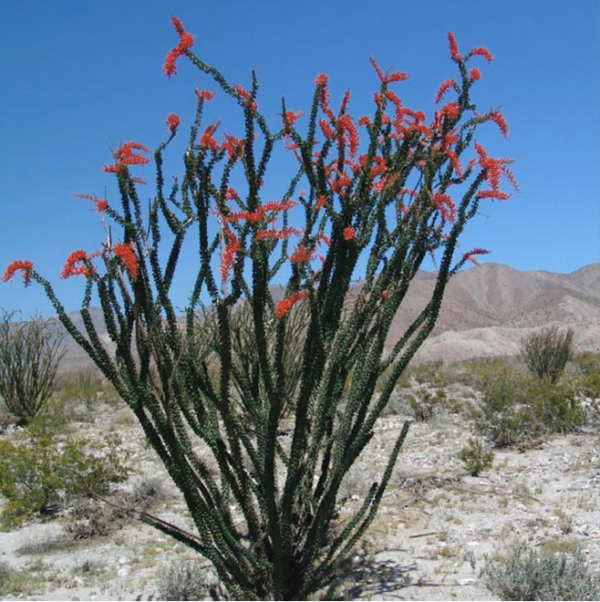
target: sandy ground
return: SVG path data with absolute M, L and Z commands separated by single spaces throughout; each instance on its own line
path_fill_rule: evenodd
M 345 596 L 370 600 L 495 600 L 480 576 L 486 557 L 499 558 L 516 543 L 526 541 L 536 549 L 583 550 L 593 572 L 600 573 L 600 449 L 597 433 L 591 431 L 547 438 L 541 444 L 521 453 L 518 449 L 496 450 L 493 468 L 479 477 L 469 476 L 456 454 L 473 434 L 471 425 L 459 416 L 445 412 L 426 422 L 414 422 L 379 513 L 356 554 L 353 574 L 363 577 L 361 588 L 350 589 Z M 5 600 L 158 600 L 161 570 L 194 556 L 187 549 L 149 527 L 130 521 L 108 536 L 73 543 L 65 534 L 68 511 L 11 532 L 0 532 L 0 561 L 29 575 L 22 589 L 6 595 Z M 125 487 L 131 487 L 142 478 L 164 479 L 164 486 L 153 511 L 164 518 L 186 524 L 184 504 L 173 492 L 137 426 L 122 419 L 111 427 L 124 434 L 124 450 L 137 473 Z M 344 510 L 356 508 L 381 469 L 391 445 L 400 432 L 405 416 L 393 415 L 380 420 L 373 441 L 346 480 Z M 92 424 L 81 425 L 89 435 L 101 436 L 115 413 L 106 408 Z

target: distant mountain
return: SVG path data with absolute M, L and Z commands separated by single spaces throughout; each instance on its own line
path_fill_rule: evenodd
M 459 272 L 448 285 L 437 324 L 432 334 L 419 351 L 414 361 L 439 360 L 446 362 L 459 361 L 476 357 L 488 357 L 517 354 L 522 337 L 533 330 L 552 325 L 574 328 L 576 350 L 600 352 L 600 263 L 591 264 L 569 274 L 554 273 L 546 271 L 520 271 L 500 264 L 488 263 Z M 421 271 L 412 282 L 405 302 L 394 319 L 387 343 L 389 348 L 394 344 L 430 298 L 435 284 L 436 273 Z M 89 359 L 74 342 L 70 339 L 62 368 L 62 372 L 74 372 L 89 364 Z M 91 310 L 92 318 L 108 348 L 112 346 L 103 326 L 102 311 L 97 308 Z M 79 313 L 75 312 L 71 316 L 78 327 L 83 327 Z M 279 286 L 273 292 L 275 298 L 282 297 L 283 289 Z
M 489 263 L 460 272 L 449 282 L 439 318 L 431 337 L 423 345 L 418 355 L 419 359 L 453 361 L 482 356 L 512 355 L 518 352 L 520 340 L 527 333 L 546 326 L 557 325 L 564 328 L 571 327 L 575 332 L 574 342 L 577 349 L 583 351 L 600 351 L 600 263 L 591 264 L 569 274 L 563 274 L 544 271 L 520 271 L 499 264 Z M 411 292 L 410 305 L 421 306 L 433 289 L 433 281 L 414 281 Z M 406 324 L 400 311 L 395 320 L 394 328 L 390 336 L 390 342 L 398 337 Z

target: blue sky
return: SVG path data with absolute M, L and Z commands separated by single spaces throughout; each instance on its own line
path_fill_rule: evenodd
M 0 25 L 1 131 L 0 162 L 2 218 L 0 222 L 0 270 L 16 259 L 31 259 L 39 272 L 51 281 L 68 311 L 79 308 L 84 279 L 60 280 L 60 272 L 70 251 L 81 248 L 98 249 L 105 236 L 92 203 L 70 196 L 79 191 L 117 200 L 114 177 L 103 172 L 102 166 L 111 162 L 110 149 L 125 141 L 137 140 L 153 148 L 166 138 L 165 118 L 171 111 L 182 115 L 182 134 L 190 123 L 195 105 L 194 88 L 215 87 L 185 60 L 179 61 L 178 75 L 168 80 L 161 71 L 166 54 L 178 41 L 168 16 L 176 14 L 196 37 L 194 52 L 234 82 L 249 86 L 251 66 L 255 68 L 261 85 L 259 100 L 261 110 L 275 125 L 282 95 L 292 110 L 308 110 L 316 74 L 328 73 L 335 105 L 346 87 L 352 89 L 351 113 L 358 116 L 369 110 L 378 81 L 368 60 L 372 54 L 383 68 L 408 72 L 411 78 L 393 88 L 408 106 L 433 116 L 433 99 L 439 84 L 457 73 L 448 53 L 447 31 L 454 31 L 461 50 L 484 45 L 495 55 L 494 63 L 478 62 L 483 75 L 472 95 L 481 112 L 500 107 L 510 126 L 511 135 L 504 139 L 491 124 L 484 143 L 492 156 L 516 158 L 513 168 L 522 191 L 505 202 L 487 202 L 462 239 L 462 248 L 485 247 L 493 252 L 482 259 L 517 268 L 569 272 L 600 259 L 599 115 L 599 3 L 590 1 L 575 4 L 553 0 L 498 2 L 430 0 L 409 3 L 401 0 L 381 0 L 377 2 L 305 0 L 298 2 L 230 0 L 226 2 L 130 0 L 35 2 L 28 0 L 4 0 Z M 24 288 L 18 275 L 11 284 L 0 283 L 0 307 L 53 314 L 39 285 Z M 213 118 L 230 118 L 230 106 L 220 108 L 218 96 L 212 103 Z M 178 171 L 176 152 L 171 165 Z

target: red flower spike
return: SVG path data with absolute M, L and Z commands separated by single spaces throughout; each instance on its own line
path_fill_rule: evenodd
M 350 156 L 355 157 L 359 144 L 359 136 L 355 126 L 350 115 L 344 114 L 338 120 L 337 125 L 339 138 L 344 139 L 344 135 L 347 134 L 350 147 Z
M 437 92 L 434 102 L 436 103 L 440 102 L 443 97 L 447 91 L 447 90 L 456 86 L 456 80 L 450 79 L 443 82 L 440 86 Z
M 280 319 L 285 316 L 296 303 L 307 298 L 309 294 L 309 291 L 302 291 L 293 294 L 289 297 L 278 302 L 275 310 L 276 316 Z
M 462 61 L 462 57 L 458 51 L 457 43 L 453 33 L 448 31 L 447 37 L 449 42 L 450 47 L 450 51 L 452 59 L 458 62 Z
M 220 124 L 220 120 L 207 126 L 204 132 L 201 136 L 199 141 L 200 145 L 211 150 L 215 151 L 219 151 L 219 146 L 213 136 Z
M 477 196 L 478 199 L 482 199 L 487 198 L 499 200 L 505 200 L 509 199 L 511 195 L 507 193 L 501 191 L 491 190 L 485 190 L 483 191 L 478 191 Z
M 511 159 L 498 159 L 489 157 L 483 146 L 475 140 L 475 149 L 479 157 L 479 165 L 485 170 L 486 179 L 493 191 L 498 191 L 500 186 L 500 179 L 503 174 L 506 177 L 517 192 L 519 190 L 518 185 L 511 170 L 507 166 L 514 161 Z
M 499 110 L 495 110 L 489 114 L 489 120 L 493 121 L 500 129 L 503 135 L 507 137 L 509 133 L 509 128 L 507 123 L 504 117 Z
M 409 75 L 405 73 L 401 72 L 396 72 L 389 74 L 384 74 L 380 67 L 374 58 L 371 56 L 369 59 L 376 72 L 382 83 L 386 84 L 398 81 L 403 81 L 408 79 Z
M 215 93 L 208 90 L 200 90 L 196 89 L 195 92 L 199 102 L 204 101 L 209 101 L 213 99 L 215 95 Z
M 327 199 L 325 195 L 319 195 L 316 200 L 315 207 L 315 209 L 320 209 L 326 206 L 326 203 Z
M 433 195 L 432 200 L 437 210 L 441 213 L 442 219 L 449 222 L 453 222 L 455 218 L 456 214 L 456 208 L 454 203 L 450 196 L 445 194 L 438 193 Z
M 291 235 L 301 236 L 302 232 L 294 228 L 290 227 L 285 227 L 279 230 L 273 229 L 265 230 L 267 229 L 262 229 L 258 230 L 254 239 L 256 241 L 271 239 L 285 240 L 289 239 Z
M 310 261 L 315 257 L 315 251 L 309 252 L 306 248 L 304 244 L 300 244 L 295 251 L 288 259 L 293 263 L 300 263 Z
M 93 195 L 82 193 L 73 193 L 72 197 L 73 196 L 94 202 L 96 205 L 96 209 L 98 213 L 103 213 L 107 209 L 109 205 L 107 199 L 101 199 Z
M 335 121 L 335 116 L 331 110 L 330 105 L 330 95 L 328 83 L 328 77 L 325 73 L 320 73 L 317 77 L 314 82 L 318 87 L 319 98 L 319 102 L 321 109 L 327 116 L 332 122 Z
M 227 152 L 229 159 L 237 158 L 241 157 L 244 151 L 245 145 L 245 139 L 239 139 L 229 134 L 225 134 L 225 139 L 221 145 L 221 148 Z
M 342 232 L 344 240 L 349 241 L 353 240 L 356 236 L 356 231 L 354 227 L 348 226 Z
M 340 113 L 345 113 L 348 104 L 350 99 L 350 91 L 351 90 L 347 89 L 344 94 L 340 107 Z
M 229 230 L 225 230 L 225 236 L 230 240 L 229 244 L 227 244 L 222 256 L 222 260 L 220 268 L 220 272 L 223 282 L 227 281 L 229 274 L 234 263 L 236 255 L 241 248 L 241 245 L 234 233 Z
M 468 252 L 463 255 L 463 261 L 472 261 L 475 265 L 480 265 L 477 259 L 473 256 L 477 255 L 488 254 L 491 252 L 489 250 L 478 248 L 476 248 L 471 251 Z
M 164 74 L 169 78 L 176 73 L 176 62 L 178 58 L 184 54 L 193 46 L 194 40 L 194 36 L 186 32 L 183 27 L 181 20 L 174 16 L 171 16 L 171 20 L 174 27 L 180 38 L 180 43 L 167 54 L 163 68 Z
M 298 118 L 302 116 L 303 112 L 302 111 L 294 112 L 290 110 L 285 111 L 284 120 L 284 125 L 287 125 L 291 127 L 294 126 L 294 125 Z
M 238 94 L 242 97 L 244 105 L 249 106 L 251 110 L 256 111 L 258 107 L 257 103 L 252 99 L 248 91 L 238 84 L 234 84 L 234 87 Z
M 485 48 L 483 47 L 475 47 L 470 51 L 469 55 L 472 56 L 481 56 L 487 60 L 489 62 L 493 61 L 494 59 L 493 55 Z
M 481 74 L 479 69 L 474 67 L 470 69 L 469 74 L 471 80 L 473 81 L 477 81 L 481 78 Z
M 31 281 L 31 271 L 33 268 L 33 262 L 26 260 L 16 260 L 9 264 L 2 278 L 4 282 L 10 281 L 16 272 L 20 270 L 21 271 L 25 286 L 29 285 Z
M 83 275 L 87 278 L 92 276 L 92 273 L 85 263 L 90 261 L 101 253 L 95 252 L 91 254 L 87 254 L 85 251 L 80 249 L 72 252 L 68 257 L 61 273 L 61 278 L 66 279 L 72 276 L 79 275 Z M 78 264 L 85 264 L 83 265 L 76 265 Z
M 137 142 L 133 141 L 121 144 L 113 154 L 113 156 L 117 162 L 113 165 L 104 166 L 104 171 L 108 173 L 119 173 L 128 166 L 135 165 L 143 165 L 149 163 L 150 159 L 132 151 L 136 150 L 144 152 L 151 152 L 151 149 Z
M 338 193 L 342 193 L 344 188 L 351 185 L 352 181 L 350 177 L 344 174 L 337 179 L 331 182 L 331 187 L 332 191 Z
M 114 245 L 114 251 L 116 256 L 123 262 L 130 277 L 133 281 L 137 281 L 139 274 L 139 263 L 135 253 L 135 247 L 133 242 L 128 243 L 118 243 Z
M 169 131 L 174 135 L 181 121 L 180 117 L 174 113 L 170 113 L 172 114 L 169 114 L 166 121 Z

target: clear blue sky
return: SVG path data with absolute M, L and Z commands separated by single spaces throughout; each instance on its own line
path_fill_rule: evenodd
M 166 138 L 165 116 L 172 111 L 182 115 L 182 130 L 188 126 L 194 109 L 194 86 L 216 88 L 184 59 L 179 62 L 178 75 L 169 80 L 161 72 L 166 53 L 179 41 L 168 18 L 174 13 L 196 37 L 194 52 L 237 84 L 248 85 L 250 68 L 255 67 L 261 84 L 259 106 L 275 125 L 283 94 L 292 110 L 308 109 L 316 74 L 329 73 L 334 104 L 347 86 L 352 90 L 351 112 L 357 116 L 369 109 L 378 81 L 367 59 L 372 54 L 384 68 L 409 72 L 411 79 L 394 87 L 407 106 L 433 114 L 433 100 L 439 83 L 457 74 L 448 54 L 447 31 L 453 31 L 464 53 L 474 46 L 486 46 L 496 58 L 490 65 L 479 59 L 482 77 L 473 94 L 481 112 L 500 107 L 509 123 L 512 134 L 505 140 L 491 124 L 486 146 L 492 156 L 516 158 L 513 168 L 522 191 L 506 202 L 486 203 L 461 242 L 464 250 L 482 246 L 493 251 L 481 260 L 502 263 L 521 270 L 538 269 L 567 273 L 600 259 L 599 144 L 599 2 L 589 1 L 530 0 L 523 2 L 484 2 L 480 0 L 364 1 L 191 1 L 125 0 L 38 2 L 30 0 L 4 0 L 0 25 L 1 130 L 0 163 L 2 218 L 0 222 L 0 272 L 14 259 L 31 259 L 39 272 L 53 282 L 68 311 L 79 308 L 84 279 L 59 279 L 66 257 L 74 249 L 98 250 L 104 235 L 92 203 L 72 198 L 71 193 L 84 192 L 117 200 L 114 177 L 101 171 L 111 161 L 110 148 L 134 139 L 153 147 Z M 19 274 L 11 284 L 0 283 L 0 307 L 53 314 L 40 286 L 23 287 Z M 228 108 L 219 113 L 218 97 L 212 109 L 226 120 Z

